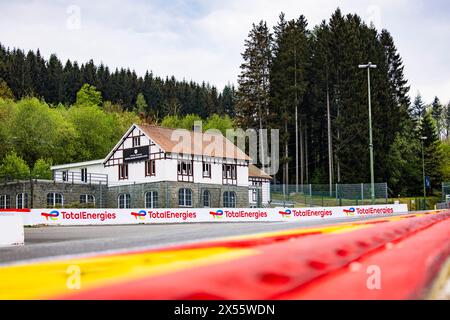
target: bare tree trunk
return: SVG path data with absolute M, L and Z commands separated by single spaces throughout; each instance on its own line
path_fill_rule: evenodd
M 298 192 L 299 176 L 299 158 L 298 160 L 299 152 L 299 147 L 298 142 L 299 136 L 298 115 L 298 102 L 297 81 L 297 60 L 296 44 L 294 44 L 294 79 L 295 101 L 295 148 L 296 152 L 295 156 L 296 170 L 296 192 Z
M 329 180 L 330 196 L 332 196 L 333 188 L 333 160 L 332 141 L 331 124 L 330 103 L 329 91 L 328 82 L 327 85 L 327 121 L 328 141 L 328 148 L 329 168 Z
M 305 126 L 305 161 L 305 167 L 306 183 L 309 184 L 309 169 L 308 152 L 308 139 L 307 130 L 307 126 Z
M 285 183 L 288 190 L 289 180 L 289 163 L 288 159 L 289 153 L 288 149 L 289 143 L 288 139 L 285 143 L 285 157 L 286 161 L 285 166 Z M 285 130 L 287 133 L 288 127 L 287 120 L 285 120 Z
M 303 191 L 304 179 L 304 144 L 302 124 L 302 122 L 300 119 L 300 129 L 299 127 L 300 135 L 300 183 L 302 187 L 302 191 Z

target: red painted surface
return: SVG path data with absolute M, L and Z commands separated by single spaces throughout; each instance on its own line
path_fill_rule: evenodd
M 29 213 L 32 211 L 29 209 L 0 209 L 0 213 Z
M 403 299 L 421 299 L 426 295 L 430 285 L 450 255 L 450 218 L 415 235 L 396 243 L 388 249 L 383 250 L 362 260 L 353 268 L 347 268 L 316 281 L 313 285 L 279 296 L 280 299 Z M 374 286 L 373 275 L 379 272 L 380 278 L 379 287 Z
M 252 240 L 232 241 L 228 243 L 213 242 L 213 246 L 249 247 L 260 252 L 259 254 L 223 263 L 193 268 L 161 276 L 149 277 L 131 281 L 92 289 L 61 298 L 74 299 L 398 299 L 421 298 L 450 253 L 450 211 L 439 214 L 374 224 L 370 227 L 340 234 L 316 234 L 298 237 L 286 236 Z M 368 266 L 375 266 L 381 269 L 381 290 L 370 290 L 366 285 L 369 276 L 366 271 Z M 360 267 L 357 271 L 349 271 L 349 265 Z

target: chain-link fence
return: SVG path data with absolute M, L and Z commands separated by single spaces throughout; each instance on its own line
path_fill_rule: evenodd
M 438 203 L 436 206 L 436 207 L 438 210 L 443 209 L 450 209 L 450 182 L 445 182 L 447 183 L 442 183 L 442 203 Z
M 443 202 L 450 202 L 450 182 L 444 182 L 446 183 L 442 183 L 442 198 Z
M 363 183 L 359 184 L 343 184 L 323 185 L 310 184 L 306 185 L 271 185 L 271 202 L 272 206 L 294 207 L 313 207 L 318 206 L 322 207 L 335 206 L 362 205 L 368 205 L 372 204 L 371 193 L 371 184 Z M 388 190 L 387 183 L 375 183 L 375 204 L 386 204 L 388 201 Z

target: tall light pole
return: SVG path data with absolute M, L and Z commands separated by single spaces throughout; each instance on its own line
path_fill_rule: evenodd
M 376 203 L 375 202 L 375 189 L 374 166 L 374 152 L 373 143 L 372 122 L 371 99 L 371 93 L 370 74 L 370 70 L 372 69 L 376 69 L 378 65 L 372 64 L 370 61 L 368 64 L 364 65 L 359 65 L 360 70 L 361 69 L 367 69 L 368 79 L 368 97 L 369 119 L 369 138 L 370 160 L 371 183 L 371 196 L 372 204 Z
M 423 189 L 424 201 L 426 201 L 426 183 L 425 166 L 424 148 L 424 141 L 427 140 L 427 137 L 423 136 L 421 138 L 422 155 L 422 159 L 423 175 Z

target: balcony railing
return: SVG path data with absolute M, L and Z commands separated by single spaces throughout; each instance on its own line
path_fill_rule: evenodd
M 55 171 L 53 177 L 53 181 L 60 182 L 76 184 L 99 184 L 108 185 L 108 175 L 104 174 L 94 173 L 88 173 L 83 175 L 81 172 L 71 171 Z

